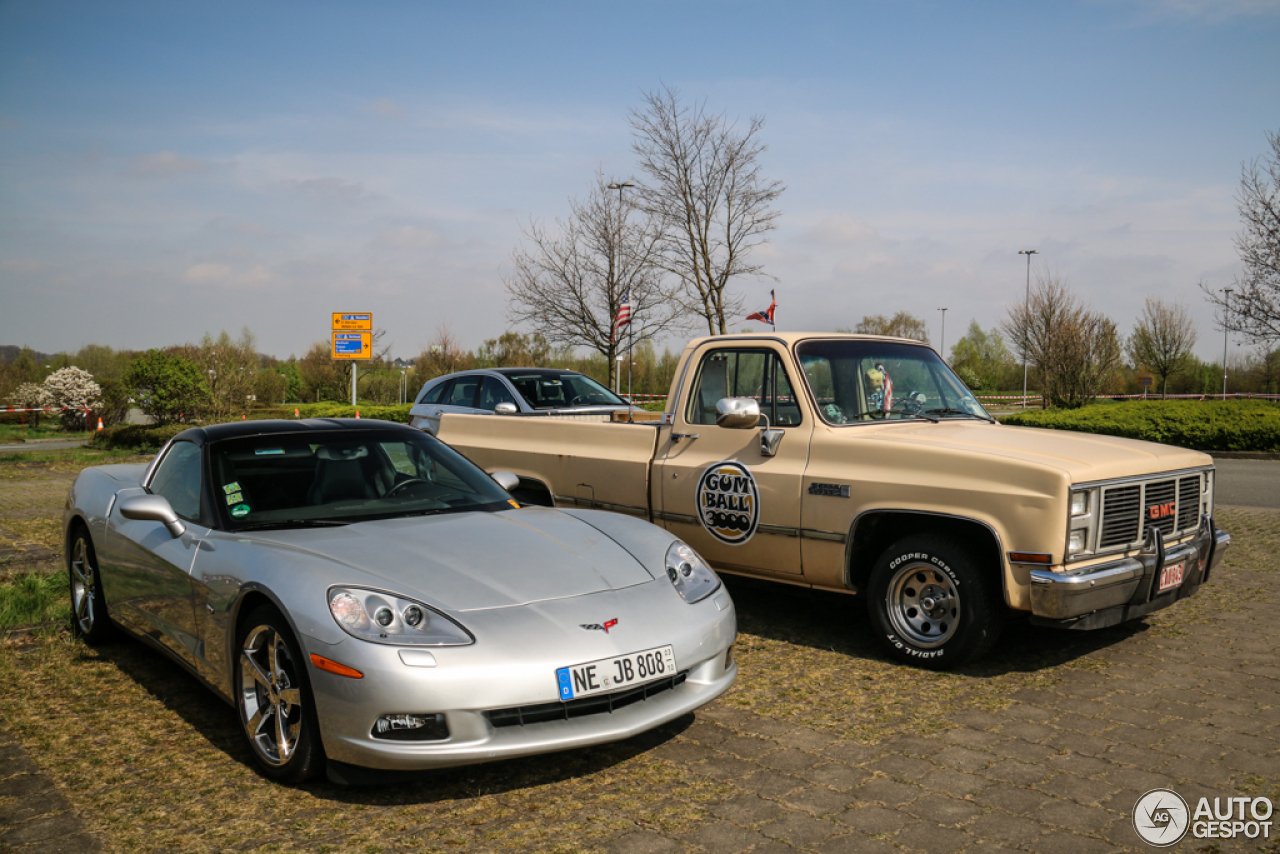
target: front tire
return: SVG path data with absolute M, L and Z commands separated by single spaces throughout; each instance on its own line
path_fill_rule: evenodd
M 92 645 L 104 643 L 112 637 L 113 631 L 102 589 L 95 551 L 88 530 L 78 525 L 73 536 L 67 559 L 69 575 L 73 635 Z
M 319 726 L 305 660 L 298 644 L 282 615 L 273 608 L 262 606 L 248 615 L 238 636 L 238 658 L 235 670 L 235 697 L 243 734 L 263 776 L 279 782 L 298 783 L 313 779 L 324 771 L 325 756 L 320 739 Z
M 936 535 L 914 535 L 899 540 L 879 557 L 872 571 L 868 593 L 868 613 L 878 635 L 894 659 L 933 670 L 946 670 L 985 655 L 996 643 L 1005 615 L 994 568 L 986 572 L 970 550 L 948 537 Z

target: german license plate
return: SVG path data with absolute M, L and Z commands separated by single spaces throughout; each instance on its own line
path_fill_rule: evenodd
M 560 700 L 565 701 L 615 691 L 634 685 L 676 675 L 676 670 L 673 647 L 669 645 L 643 651 L 561 668 L 556 671 Z
M 1162 568 L 1157 587 L 1157 594 L 1179 587 L 1183 582 L 1185 571 L 1185 561 L 1174 564 L 1168 565 Z

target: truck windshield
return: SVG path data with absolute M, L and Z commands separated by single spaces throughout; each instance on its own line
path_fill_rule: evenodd
M 841 424 L 880 420 L 921 419 L 933 421 L 952 418 L 994 421 L 972 394 L 933 350 L 925 346 L 888 341 L 843 339 L 806 341 L 798 345 L 797 354 L 805 377 L 816 401 L 819 415 L 828 423 Z

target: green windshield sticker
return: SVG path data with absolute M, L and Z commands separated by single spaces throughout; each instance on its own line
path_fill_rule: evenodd
M 230 509 L 230 512 L 233 517 L 242 517 L 248 515 L 250 511 L 250 507 L 246 504 L 240 504 Z
M 281 455 L 285 453 L 284 449 L 280 448 L 267 448 L 263 449 L 255 449 L 255 455 Z
M 236 492 L 227 496 L 227 504 L 230 505 L 237 504 L 243 501 L 243 496 L 241 492 Z
M 232 493 L 241 491 L 241 487 L 238 482 L 233 482 L 223 486 L 224 493 L 229 495 Z

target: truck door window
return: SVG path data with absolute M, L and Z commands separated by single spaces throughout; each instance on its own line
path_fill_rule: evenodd
M 691 424 L 715 425 L 717 401 L 727 397 L 746 397 L 754 399 L 760 404 L 762 414 L 772 426 L 793 426 L 801 423 L 801 412 L 782 360 L 771 350 L 757 349 L 717 349 L 702 358 L 686 413 L 686 421 Z

